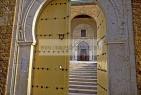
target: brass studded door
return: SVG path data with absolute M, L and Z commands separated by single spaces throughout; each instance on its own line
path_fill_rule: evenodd
M 36 39 L 37 43 L 36 43 L 33 62 L 32 77 L 32 84 L 31 95 L 68 95 L 68 78 L 69 54 L 68 56 L 69 52 L 68 45 L 69 45 L 68 41 L 69 35 L 69 10 L 68 12 L 69 5 L 68 0 L 52 0 L 51 2 L 47 2 L 47 4 L 43 7 L 38 16 L 38 18 L 36 22 L 36 30 L 35 28 Z

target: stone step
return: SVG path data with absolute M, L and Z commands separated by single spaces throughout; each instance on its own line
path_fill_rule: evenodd
M 73 70 L 73 71 L 68 72 L 71 74 L 72 73 L 97 73 L 97 70 L 93 71 L 82 71 L 78 70 L 78 71 Z
M 88 63 L 90 64 L 84 63 L 81 63 L 77 64 L 70 64 L 69 77 L 69 95 L 96 95 L 97 93 L 97 63 Z
M 97 71 L 89 72 L 79 72 L 73 71 L 68 73 L 73 74 L 97 74 Z
M 68 73 L 73 75 L 75 74 L 78 75 L 97 75 L 97 71 L 93 72 L 72 72 Z
M 70 65 L 79 65 L 80 66 L 81 65 L 86 66 L 97 65 L 97 63 L 70 63 Z
M 97 76 L 88 76 L 76 75 L 69 75 L 70 78 L 79 78 L 83 79 L 81 78 L 86 79 L 97 79 Z
M 87 71 L 96 71 L 98 69 L 96 68 L 79 68 L 75 69 L 71 68 L 68 70 L 72 71 L 72 70 L 76 71 L 80 70 Z
M 97 68 L 97 64 L 95 65 L 71 65 L 68 67 L 72 68 L 70 67 L 75 68 L 81 67 L 86 68 L 91 68 L 92 67 Z
M 70 62 L 70 64 L 97 64 L 97 62 L 90 62 L 92 63 L 84 62 Z
M 86 72 L 89 71 L 87 72 L 91 71 L 89 72 L 93 71 L 97 71 L 97 69 L 77 69 L 71 70 L 70 68 L 70 71 L 79 71 Z
M 69 93 L 69 95 L 98 95 L 96 94 L 85 94 L 79 93 L 81 94 L 77 93 Z
M 72 73 L 68 75 L 77 76 L 97 76 L 97 73 L 89 74 L 84 74 L 80 73 L 82 74 L 76 73 Z
M 72 88 L 69 88 L 69 93 L 76 93 L 89 94 L 97 94 L 97 89 L 84 89 L 76 88 L 78 89 L 74 88 L 76 89 Z
M 80 64 L 82 63 L 89 64 L 97 63 L 97 61 L 77 61 L 71 60 L 70 63 L 71 65 L 71 63 Z
M 75 81 L 69 81 L 70 86 L 71 84 L 82 85 L 97 85 L 97 81 L 93 82 L 87 82 Z
M 69 81 L 74 81 L 87 82 L 97 82 L 97 79 L 86 79 L 82 78 L 84 79 L 78 78 L 69 78 Z
M 97 85 L 75 85 L 77 84 L 73 85 L 71 84 L 70 83 L 69 88 L 71 88 L 84 89 L 94 89 L 92 90 L 96 89 L 95 90 L 97 89 Z
M 68 67 L 73 68 L 91 68 L 92 67 L 97 68 L 97 65 L 71 65 Z
M 70 65 L 89 65 L 98 64 L 96 63 L 87 63 L 81 62 L 83 63 L 70 63 Z
M 83 66 L 79 65 L 81 66 L 75 65 L 71 66 L 68 66 L 71 68 L 93 68 L 91 67 L 96 68 L 97 68 L 97 65 L 93 65 L 89 66 L 87 65 L 85 66 L 81 65 Z M 76 67 L 76 66 L 77 66 L 78 67 Z

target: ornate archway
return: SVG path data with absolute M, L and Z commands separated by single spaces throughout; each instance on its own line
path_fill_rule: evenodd
M 75 17 L 72 19 L 71 20 L 71 47 L 72 45 L 71 51 L 72 59 L 70 60 L 75 61 L 77 61 L 78 57 L 77 59 L 78 44 L 82 42 L 85 42 L 89 44 L 89 59 L 90 61 L 94 61 L 94 58 L 95 60 L 96 61 L 95 57 L 96 59 L 96 37 L 97 33 L 96 35 L 97 28 L 96 23 L 94 19 L 94 18 L 91 17 L 87 15 L 82 14 L 84 15 L 79 15 Z M 71 14 L 73 14 L 72 12 Z M 72 9 L 72 6 L 71 7 Z
M 104 1 L 106 0 L 98 0 L 96 3 L 103 11 L 106 18 L 106 35 L 107 53 L 107 59 L 108 67 L 107 65 L 108 79 L 108 91 L 109 95 L 120 95 L 124 94 L 129 95 L 137 95 L 136 82 L 135 62 L 134 55 L 133 33 L 132 28 L 132 21 L 131 4 L 131 0 L 123 0 L 125 1 L 120 0 L 116 1 L 116 0 L 109 1 L 111 0 Z M 17 30 L 17 34 L 23 36 L 23 39 L 16 39 L 12 41 L 17 42 L 14 45 L 17 51 L 16 54 L 14 53 L 15 51 L 12 52 L 16 55 L 11 59 L 10 64 L 14 65 L 12 64 L 24 64 L 25 68 L 20 69 L 20 67 L 19 66 L 13 67 L 9 67 L 9 75 L 7 84 L 9 85 L 7 89 L 7 93 L 11 95 L 12 91 L 14 91 L 15 95 L 30 95 L 31 83 L 31 78 L 32 72 L 31 72 L 33 56 L 33 49 L 36 42 L 34 30 L 35 28 L 35 22 L 37 18 L 39 12 L 43 6 L 43 5 L 47 3 L 52 0 L 36 0 L 32 1 L 28 1 L 26 4 L 25 2 L 24 10 L 27 10 L 19 15 L 23 14 L 24 16 L 22 20 L 22 25 L 23 31 L 19 33 L 19 29 Z M 11 81 L 11 79 L 13 68 L 16 68 L 16 75 L 13 76 L 16 83 L 14 83 L 17 87 L 21 86 L 22 84 L 22 87 L 18 88 L 14 87 L 15 85 L 13 85 L 13 81 Z M 20 93 L 24 91 L 24 93 Z
M 77 55 L 77 60 L 80 61 L 89 61 L 89 47 L 88 43 L 84 42 L 80 42 L 77 47 L 78 48 Z

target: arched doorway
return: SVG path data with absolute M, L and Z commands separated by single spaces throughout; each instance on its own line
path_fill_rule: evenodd
M 97 32 L 96 34 L 97 28 L 96 23 L 94 19 L 95 18 L 89 17 L 91 16 L 84 14 L 86 13 L 80 14 L 76 15 L 78 16 L 72 17 L 74 16 L 73 13 L 74 13 L 73 10 L 74 10 L 73 7 L 75 6 L 71 6 L 71 61 L 78 61 L 78 44 L 82 42 L 86 42 L 89 46 L 89 61 L 96 61 L 96 38 Z M 83 10 L 82 8 L 81 10 Z
M 89 47 L 88 43 L 84 42 L 80 42 L 78 45 L 78 51 L 76 52 L 78 52 L 77 56 L 77 60 L 80 61 L 89 61 Z
M 89 36 L 86 37 L 85 40 L 88 39 L 90 39 L 87 43 L 91 41 L 93 42 L 88 44 L 90 46 L 94 45 L 93 46 L 91 49 L 95 51 L 91 53 L 94 55 L 94 56 L 96 60 L 94 61 L 97 61 L 97 65 L 95 65 L 97 68 L 97 76 L 95 76 L 97 79 L 97 84 L 99 84 L 95 87 L 97 87 L 97 94 L 100 95 L 107 95 L 108 93 L 108 75 L 107 58 L 107 48 L 106 39 L 107 41 L 105 34 L 106 36 L 106 21 L 105 16 L 101 9 L 99 6 L 91 4 L 87 5 L 87 4 L 82 6 L 81 7 L 79 3 L 77 7 L 76 3 L 75 5 L 73 5 L 71 9 L 72 27 L 76 26 L 74 25 L 79 25 L 75 28 L 71 28 L 74 30 L 73 33 L 73 39 L 77 39 L 79 36 L 74 36 L 76 35 L 79 33 L 79 29 L 82 30 L 86 29 L 87 30 L 87 34 L 90 33 Z M 93 28 L 88 28 L 88 26 L 90 26 Z M 78 67 L 79 69 L 79 66 L 75 66 L 73 67 Z M 94 68 L 95 70 L 94 66 L 90 66 Z M 94 13 L 91 12 L 93 11 Z M 77 54 L 79 53 L 78 51 Z M 83 18 L 83 22 L 82 20 Z M 87 67 L 89 67 L 88 65 Z M 85 69 L 84 67 L 83 69 Z M 80 23 L 82 24 L 79 24 Z M 85 25 L 82 25 L 83 24 Z M 81 32 L 80 33 L 81 35 Z M 75 35 L 74 34 L 75 32 Z M 79 45 L 79 42 L 78 43 Z
M 111 95 L 119 95 L 123 94 L 130 95 L 136 95 L 136 78 L 134 56 L 134 50 L 132 30 L 131 9 L 131 0 L 124 0 L 126 1 L 120 0 L 117 1 L 113 0 L 100 0 L 96 1 L 95 5 L 96 4 L 98 8 L 102 9 L 102 12 L 101 9 L 96 17 L 97 18 L 98 18 L 99 13 L 104 12 L 104 16 L 106 19 L 106 31 L 105 35 L 106 39 L 104 42 L 106 42 L 107 48 L 107 59 L 106 57 L 107 63 L 107 70 L 104 70 L 99 68 L 100 71 L 108 72 L 108 87 L 107 92 Z M 9 72 L 8 82 L 7 82 L 9 86 L 7 93 L 9 93 L 14 90 L 15 95 L 30 95 L 31 88 L 31 84 L 32 78 L 31 80 L 32 72 L 33 52 L 36 38 L 35 35 L 34 31 L 35 25 L 35 21 L 37 17 L 39 12 L 42 8 L 44 4 L 45 4 L 52 0 L 33 0 L 27 2 L 23 9 L 27 12 L 23 11 L 22 15 L 23 13 L 24 17 L 21 22 L 22 24 L 23 30 L 21 34 L 18 31 L 15 36 L 20 35 L 21 35 L 25 38 L 19 41 L 14 38 L 12 39 L 15 43 L 13 46 L 18 52 L 13 51 L 12 53 L 13 55 L 10 61 L 13 67 L 10 67 Z M 104 57 L 105 56 L 105 52 L 100 55 L 97 55 L 100 59 L 103 54 Z M 20 68 L 24 65 L 25 66 L 24 70 Z M 11 76 L 14 77 L 11 82 Z M 97 25 L 101 26 L 100 23 Z M 17 21 L 17 25 L 19 24 Z M 17 29 L 17 31 L 21 30 Z M 104 66 L 101 68 L 105 68 Z M 15 72 L 16 70 L 16 74 L 15 76 Z M 13 83 L 13 79 L 15 83 Z M 24 93 L 20 93 L 23 92 L 24 90 Z M 92 13 L 96 11 L 91 12 Z M 17 14 L 18 16 L 18 11 Z

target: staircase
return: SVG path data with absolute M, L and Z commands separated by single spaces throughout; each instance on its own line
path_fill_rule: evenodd
M 69 95 L 97 95 L 97 64 L 95 63 L 70 63 L 69 81 Z

